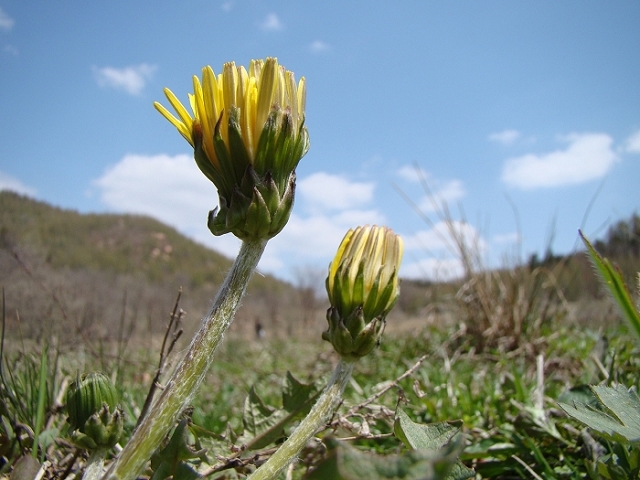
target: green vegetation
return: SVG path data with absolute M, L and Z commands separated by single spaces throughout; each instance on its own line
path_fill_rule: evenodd
M 447 284 L 404 283 L 398 311 L 391 314 L 380 347 L 359 361 L 340 407 L 287 473 L 292 478 L 377 478 L 439 478 L 466 478 L 472 468 L 477 478 L 531 478 L 560 479 L 640 478 L 637 387 L 640 380 L 640 346 L 634 331 L 635 289 L 620 290 L 629 268 L 639 269 L 637 217 L 616 224 L 595 246 L 611 256 L 601 267 L 622 294 L 624 317 L 598 283 L 585 253 L 533 262 L 509 270 L 483 271 L 470 261 L 465 279 Z M 13 194 L 0 193 L 0 215 L 3 244 L 0 250 L 0 277 L 3 289 L 0 379 L 0 474 L 24 479 L 22 472 L 43 468 L 45 478 L 78 478 L 88 464 L 88 454 L 74 445 L 63 405 L 68 386 L 82 373 L 102 371 L 115 383 L 124 415 L 123 443 L 130 437 L 160 364 L 159 388 L 187 345 L 189 334 L 181 335 L 207 307 L 218 281 L 207 267 L 223 275 L 229 262 L 149 218 L 89 215 L 61 211 Z M 320 335 L 327 327 L 322 305 L 310 306 L 292 286 L 257 277 L 237 322 L 221 347 L 197 399 L 151 462 L 149 478 L 243 478 L 266 460 L 307 410 L 339 358 Z M 157 247 L 153 233 L 161 233 L 172 248 L 168 260 L 150 258 Z M 255 321 L 265 326 L 267 338 L 255 339 Z M 619 232 L 636 232 L 625 239 L 630 248 L 622 248 Z M 610 265 L 625 261 L 620 278 Z M 191 272 L 202 271 L 202 280 L 190 282 Z M 179 303 L 174 299 L 180 285 L 185 289 Z M 106 464 L 116 453 L 108 451 Z

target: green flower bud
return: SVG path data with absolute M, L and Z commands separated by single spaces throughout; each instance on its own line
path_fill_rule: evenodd
M 76 445 L 86 449 L 109 448 L 117 443 L 123 431 L 123 415 L 121 410 L 117 405 L 117 391 L 107 376 L 98 372 L 84 374 L 71 384 L 67 393 L 66 406 L 72 439 Z
M 230 232 L 242 239 L 268 239 L 280 232 L 288 220 L 293 203 L 295 184 L 295 168 L 309 148 L 308 132 L 304 122 L 305 115 L 306 85 L 303 77 L 296 85 L 293 73 L 280 66 L 274 57 L 265 60 L 252 60 L 248 71 L 232 62 L 224 65 L 222 74 L 216 76 L 210 66 L 202 69 L 202 84 L 197 76 L 193 78 L 194 94 L 190 96 L 192 116 L 170 90 L 164 89 L 167 98 L 177 113 L 178 119 L 157 101 L 153 104 L 178 130 L 194 149 L 195 161 L 201 170 L 218 189 L 219 207 L 210 213 L 208 225 L 214 236 Z
M 397 300 L 399 293 L 399 285 L 398 272 L 402 257 L 403 247 L 401 238 L 386 227 L 366 226 L 347 232 L 329 269 L 326 285 L 331 306 L 327 313 L 329 328 L 322 336 L 326 340 L 330 342 L 341 356 L 351 359 L 357 359 L 370 353 L 379 341 L 384 329 L 385 318 Z

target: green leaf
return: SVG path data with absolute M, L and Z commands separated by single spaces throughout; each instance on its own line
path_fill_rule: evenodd
M 420 424 L 412 421 L 400 407 L 397 407 L 394 425 L 394 433 L 406 446 L 415 450 L 440 450 L 456 442 L 452 442 L 456 434 L 460 432 L 462 424 L 461 420 L 428 424 Z M 474 477 L 475 473 L 456 459 L 455 463 L 452 467 L 450 473 L 444 477 L 437 477 L 450 480 L 468 478 Z
M 595 407 L 599 406 L 599 402 L 589 385 L 578 385 L 562 393 L 558 398 L 558 402 L 569 404 L 573 404 L 578 403 Z
M 308 412 L 319 393 L 313 384 L 304 384 L 295 379 L 288 371 L 282 395 L 283 408 L 279 409 L 266 405 L 256 392 L 254 387 L 252 387 L 245 401 L 243 421 L 245 430 L 239 441 L 245 444 L 248 450 L 253 450 L 263 448 L 284 436 L 284 427 L 289 423 L 304 416 Z
M 282 395 L 283 405 L 283 409 L 290 413 L 295 414 L 295 418 L 303 417 L 308 413 L 311 408 L 313 402 L 319 393 L 317 388 L 313 383 L 307 384 L 300 382 L 287 370 L 284 390 Z
M 640 444 L 640 399 L 637 394 L 621 385 L 615 388 L 600 386 L 590 386 L 591 389 L 601 404 L 602 408 L 598 409 L 592 406 L 576 402 L 572 404 L 559 403 L 560 407 L 570 416 L 585 424 L 599 434 L 611 440 L 624 443 Z
M 397 407 L 394 425 L 394 434 L 408 447 L 414 449 L 426 449 L 437 450 L 443 447 L 450 442 L 453 437 L 460 431 L 462 424 L 461 420 L 428 424 L 420 424 L 412 421 L 401 408 Z
M 640 314 L 633 301 L 630 293 L 625 283 L 619 270 L 610 264 L 608 259 L 601 257 L 584 235 L 580 231 L 580 235 L 587 248 L 593 262 L 602 280 L 636 334 L 638 341 L 640 341 Z
M 461 479 L 471 478 L 475 474 L 460 476 L 451 476 L 455 467 L 460 446 L 453 442 L 446 448 L 437 452 L 429 450 L 412 450 L 399 455 L 377 455 L 367 452 L 361 452 L 356 448 L 332 438 L 328 438 L 324 440 L 329 450 L 329 454 L 323 462 L 307 476 L 307 480 L 322 480 L 326 479 L 339 480 L 371 480 L 394 479 L 412 480 Z
M 151 480 L 160 479 L 164 479 L 172 475 L 175 480 L 189 480 L 200 477 L 186 461 L 198 458 L 206 461 L 205 450 L 195 450 L 189 443 L 189 438 L 188 419 L 182 419 L 176 428 L 171 438 L 165 447 L 156 451 L 151 459 L 151 465 L 154 472 Z
M 250 390 L 249 394 L 245 401 L 243 413 L 243 422 L 245 430 L 239 441 L 246 443 L 248 449 L 259 449 L 268 445 L 284 435 L 283 429 L 279 422 L 285 414 L 282 410 L 278 410 L 265 404 L 258 394 L 253 386 Z

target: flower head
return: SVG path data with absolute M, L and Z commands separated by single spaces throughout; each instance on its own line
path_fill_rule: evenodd
M 308 132 L 304 123 L 305 113 L 306 83 L 304 77 L 296 83 L 292 72 L 279 65 L 275 57 L 264 60 L 251 60 L 248 73 L 244 66 L 236 67 L 234 62 L 225 63 L 221 74 L 216 76 L 210 66 L 202 68 L 202 80 L 193 76 L 194 93 L 189 95 L 191 114 L 168 88 L 164 92 L 178 117 L 157 102 L 153 105 L 171 122 L 194 149 L 195 160 L 201 170 L 218 188 L 220 208 L 210 214 L 209 227 L 216 236 L 232 231 L 240 238 L 269 238 L 279 232 L 287 222 L 293 201 L 295 185 L 295 168 L 309 148 Z
M 339 247 L 334 260 L 330 265 L 326 285 L 331 306 L 327 314 L 330 329 L 323 334 L 323 338 L 331 342 L 340 354 L 347 357 L 359 357 L 368 354 L 379 340 L 382 333 L 385 318 L 397 300 L 399 293 L 399 283 L 398 274 L 403 252 L 402 239 L 387 227 L 365 226 L 348 231 Z

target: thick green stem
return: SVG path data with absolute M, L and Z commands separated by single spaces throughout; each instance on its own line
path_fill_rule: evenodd
M 210 311 L 204 319 L 186 354 L 146 416 L 134 432 L 128 443 L 103 477 L 103 480 L 133 480 L 140 474 L 153 453 L 173 426 L 184 409 L 190 404 L 212 361 L 214 351 L 219 344 L 233 319 L 249 281 L 266 246 L 266 240 L 243 242 L 236 260 L 219 291 Z
M 285 467 L 294 460 L 310 439 L 328 420 L 340 402 L 346 385 L 350 378 L 354 363 L 343 359 L 339 362 L 330 380 L 322 394 L 307 416 L 302 421 L 291 435 L 270 458 L 251 475 L 247 480 L 274 480 Z

